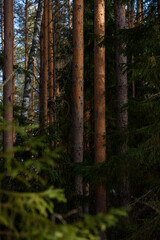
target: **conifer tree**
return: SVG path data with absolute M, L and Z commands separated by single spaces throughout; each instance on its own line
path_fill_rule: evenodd
M 4 111 L 4 121 L 5 119 L 7 125 L 7 129 L 4 133 L 4 137 L 3 141 L 4 151 L 7 150 L 11 150 L 13 146 L 13 133 L 11 123 L 12 125 L 13 117 L 13 91 L 12 84 L 13 64 L 13 1 L 11 0 L 5 0 L 4 3 L 4 84 L 3 91 Z
M 128 111 L 126 107 L 126 105 L 128 102 L 128 95 L 127 76 L 126 67 L 125 67 L 127 63 L 127 58 L 124 54 L 120 52 L 120 48 L 122 52 L 125 48 L 125 44 L 116 36 L 116 88 L 116 104 L 117 112 L 116 117 L 117 127 L 118 131 L 122 132 L 127 129 L 128 125 Z M 129 191 L 128 168 L 128 163 L 126 160 L 121 174 L 122 176 L 122 180 L 120 188 L 120 200 L 122 205 L 124 206 L 128 203 L 130 194 Z M 122 1 L 115 0 L 115 25 L 117 36 L 120 30 L 126 28 L 125 5 Z M 127 151 L 127 140 L 122 141 L 119 144 L 117 151 L 119 155 L 124 155 L 124 159 Z
M 84 106 L 83 99 L 83 77 L 84 79 L 83 72 L 83 58 L 84 54 L 83 25 L 83 10 L 84 12 L 83 4 L 83 0 L 74 0 L 73 3 L 73 63 L 72 84 L 73 103 L 72 106 L 72 153 L 73 161 L 76 163 L 81 163 L 83 160 L 83 114 L 83 104 Z M 76 176 L 75 185 L 75 191 L 77 195 L 81 195 L 83 194 L 83 190 L 82 177 L 80 176 Z M 80 212 L 83 209 L 79 209 Z
M 94 125 L 95 123 L 94 132 L 94 159 L 95 163 L 101 163 L 105 161 L 106 159 L 106 147 L 105 145 L 106 143 L 105 138 L 106 132 L 105 105 L 105 47 L 103 46 L 99 46 L 100 43 L 105 35 L 105 1 L 103 0 L 95 0 L 94 3 L 94 31 L 96 38 L 95 37 L 94 48 Z M 96 188 L 95 193 L 96 213 L 105 213 L 106 209 L 106 192 L 104 186 L 97 185 Z M 100 239 L 104 239 L 104 235 L 103 237 Z

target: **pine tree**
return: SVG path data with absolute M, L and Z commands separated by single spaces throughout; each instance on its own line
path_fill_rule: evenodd
M 105 138 L 106 132 L 105 105 L 105 47 L 103 46 L 99 46 L 100 43 L 105 35 L 105 1 L 103 0 L 95 0 L 94 5 L 94 31 L 96 38 L 95 37 L 94 48 L 94 122 L 95 126 L 94 131 L 94 159 L 95 163 L 101 163 L 105 161 L 106 159 L 106 147 L 105 145 L 106 143 Z M 106 209 L 106 192 L 104 187 L 102 186 L 96 186 L 95 200 L 96 204 L 96 212 L 98 213 L 100 212 L 105 213 Z
M 13 93 L 12 84 L 13 64 L 13 1 L 9 0 L 5 0 L 4 3 L 4 84 L 3 91 L 4 111 L 4 121 L 5 119 L 7 125 L 7 129 L 4 133 L 4 137 L 3 141 L 4 151 L 7 150 L 11 150 L 13 146 L 13 137 L 12 126 L 11 126 L 13 119 Z
M 84 54 L 83 25 L 83 10 L 84 12 L 83 4 L 83 0 L 74 0 L 73 3 L 73 63 L 72 84 L 73 103 L 72 106 L 72 154 L 73 160 L 75 163 L 79 163 L 83 162 L 83 108 L 83 104 L 84 106 L 83 99 L 83 77 L 84 79 L 83 72 L 83 58 Z M 75 185 L 75 191 L 77 195 L 81 195 L 83 194 L 83 190 L 82 177 L 80 176 L 76 176 Z M 79 209 L 80 212 L 83 209 Z
M 128 125 L 128 111 L 126 107 L 126 105 L 128 102 L 128 95 L 127 76 L 126 67 L 127 61 L 127 57 L 123 54 L 125 53 L 119 53 L 120 49 L 125 49 L 125 44 L 119 40 L 117 35 L 116 44 L 116 99 L 116 104 L 117 110 L 116 119 L 117 123 L 116 123 L 118 131 L 122 132 L 123 131 L 127 129 Z M 123 171 L 121 174 L 122 176 L 122 182 L 120 188 L 120 200 L 122 205 L 124 206 L 128 203 L 129 199 L 129 194 L 130 196 L 129 190 L 128 169 L 128 164 L 126 160 L 125 162 L 126 164 L 122 163 L 124 164 Z M 120 30 L 125 28 L 126 26 L 125 9 L 125 4 L 122 3 L 122 1 L 115 0 L 115 23 L 116 33 L 118 34 Z M 127 140 L 122 141 L 124 142 L 120 142 L 117 150 L 119 155 L 125 155 L 127 151 Z

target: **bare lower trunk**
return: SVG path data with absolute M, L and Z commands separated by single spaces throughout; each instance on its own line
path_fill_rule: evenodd
M 13 1 L 9 0 L 5 0 L 4 5 L 4 82 L 13 72 Z M 9 81 L 4 85 L 3 90 L 4 111 L 4 120 L 6 121 L 7 127 L 7 131 L 4 131 L 4 137 L 3 141 L 4 147 L 4 151 L 9 150 L 11 150 L 13 146 L 13 137 L 12 128 L 11 124 L 13 120 L 13 99 L 12 80 L 12 76 Z
M 44 0 L 39 0 L 37 13 L 36 20 L 33 37 L 31 49 L 29 55 L 28 66 L 27 71 L 27 75 L 25 81 L 23 99 L 22 106 L 23 108 L 21 112 L 21 115 L 25 118 L 29 117 L 28 116 L 28 112 L 30 103 L 31 94 L 32 90 L 32 80 L 33 76 L 34 60 L 36 56 L 38 48 L 39 43 L 39 39 L 41 26 L 43 12 L 44 2 Z
M 83 78 L 83 64 L 84 52 L 83 19 L 83 10 L 84 12 L 83 0 L 74 0 L 73 3 L 73 58 L 73 68 L 72 91 L 73 96 L 72 113 L 72 154 L 73 160 L 76 164 L 77 163 L 83 162 L 83 107 L 83 83 L 84 85 Z M 83 195 L 83 187 L 82 178 L 81 176 L 77 176 L 75 180 L 75 190 L 77 195 Z M 80 214 L 83 208 L 79 205 L 78 204 L 79 212 Z
M 120 42 L 120 39 L 117 38 L 116 41 L 116 88 L 117 98 L 116 102 L 117 108 L 117 129 L 120 131 L 124 131 L 128 126 L 128 111 L 125 105 L 128 103 L 128 95 L 127 76 L 126 67 L 122 68 L 122 66 L 126 66 L 127 62 L 127 58 L 124 54 L 120 54 L 119 52 L 119 48 L 126 48 L 125 44 Z M 122 173 L 122 182 L 120 188 L 120 200 L 122 205 L 127 205 L 129 198 L 130 194 L 129 190 L 128 169 L 128 164 L 126 161 L 126 165 L 124 162 L 124 167 Z M 123 2 L 121 1 L 115 0 L 115 21 L 116 32 L 118 33 L 120 29 L 124 29 L 126 27 L 125 10 L 125 5 L 121 3 Z M 127 140 L 121 142 L 118 147 L 118 154 L 121 155 L 125 155 L 127 152 Z
M 3 0 L 1 0 L 1 35 L 2 47 L 2 51 L 4 51 L 4 43 L 3 30 Z
M 53 80 L 54 70 L 53 51 L 53 25 L 52 8 L 52 2 L 53 1 L 49 0 L 49 7 L 48 12 L 49 10 L 48 17 L 48 41 L 48 55 L 49 73 L 49 120 L 50 124 L 53 124 L 53 103 L 53 96 L 54 98 L 53 91 L 53 84 L 54 78 Z
M 103 163 L 106 159 L 106 145 L 105 147 L 106 141 L 105 142 L 106 133 L 105 110 L 105 46 L 97 46 L 105 35 L 105 0 L 94 0 L 94 33 L 96 37 L 94 44 L 94 124 L 95 122 L 94 131 L 94 163 Z M 106 192 L 105 187 L 101 185 L 97 185 L 95 188 L 95 197 L 96 213 L 106 213 Z M 104 233 L 101 233 L 100 239 L 102 240 L 106 239 Z

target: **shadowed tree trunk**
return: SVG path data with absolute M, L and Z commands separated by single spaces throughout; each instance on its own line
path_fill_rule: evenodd
M 95 36 L 94 49 L 94 125 L 95 123 L 94 130 L 94 159 L 95 163 L 103 163 L 106 159 L 106 148 L 105 143 L 106 145 L 105 137 L 106 133 L 105 112 L 105 46 L 97 46 L 102 40 L 105 35 L 105 0 L 94 0 L 94 32 Z M 106 192 L 104 186 L 100 185 L 96 185 L 95 194 L 96 213 L 106 213 Z M 101 232 L 101 239 L 106 239 L 105 234 Z
M 49 72 L 49 107 L 49 120 L 50 124 L 53 124 L 53 113 L 52 104 L 54 95 L 53 94 L 53 84 L 54 78 L 53 80 L 54 73 L 54 69 L 53 52 L 53 25 L 52 8 L 52 0 L 49 0 L 48 17 L 48 56 Z
M 135 9 L 134 11 L 135 5 L 135 0 L 131 0 L 131 28 L 134 28 L 135 26 Z M 134 99 L 136 94 L 135 91 L 135 82 L 136 81 L 132 80 L 132 96 Z M 133 55 L 131 60 L 133 65 L 134 61 L 134 56 Z
M 84 106 L 83 108 L 84 103 L 83 98 L 83 78 L 84 72 L 83 70 L 84 52 L 83 19 L 83 13 L 84 9 L 83 0 L 74 0 L 73 3 L 73 68 L 72 91 L 73 96 L 72 113 L 72 156 L 73 160 L 75 163 L 79 163 L 83 161 L 83 120 L 84 116 L 83 111 Z M 83 194 L 83 190 L 82 177 L 80 176 L 76 176 L 75 183 L 75 192 L 78 196 Z M 82 207 L 80 205 L 76 207 L 80 208 L 79 209 L 79 213 L 83 212 L 82 211 Z
M 4 131 L 4 137 L 3 141 L 4 151 L 9 150 L 11 150 L 13 146 L 13 137 L 12 128 L 11 124 L 13 120 L 13 97 L 12 82 L 13 64 L 13 1 L 11 0 L 5 0 L 4 3 L 4 81 L 10 77 L 10 80 L 4 85 L 3 90 L 4 111 L 4 120 L 6 121 L 7 125 L 7 131 Z
M 157 3 L 158 13 L 158 17 L 160 23 L 160 0 L 158 0 Z
M 21 115 L 25 118 L 29 117 L 28 116 L 28 112 L 30 103 L 31 94 L 32 90 L 32 80 L 33 76 L 34 60 L 36 56 L 38 48 L 39 42 L 40 32 L 42 19 L 44 3 L 44 0 L 39 0 L 37 13 L 35 27 L 34 26 L 34 31 L 32 43 L 31 50 L 30 50 L 28 63 L 27 74 L 25 81 L 23 99 L 22 106 L 23 108 L 21 112 Z
M 3 0 L 1 0 L 1 35 L 2 47 L 2 51 L 4 51 L 4 43 L 3 30 Z
M 40 124 L 43 130 L 46 126 L 47 122 L 48 109 L 47 102 L 48 78 L 48 0 L 45 0 L 44 4 L 44 8 L 43 21 L 42 27 L 41 32 L 42 30 L 41 39 L 41 74 L 40 91 Z
M 128 126 L 128 111 L 126 107 L 125 106 L 128 102 L 128 95 L 127 76 L 126 67 L 123 66 L 127 64 L 127 58 L 123 53 L 119 53 L 119 48 L 125 49 L 125 44 L 119 40 L 117 36 L 116 43 L 116 93 L 117 97 L 116 101 L 117 111 L 117 127 L 118 131 L 124 131 Z M 120 196 L 121 205 L 124 206 L 128 204 L 130 195 L 129 189 L 128 170 L 128 162 L 124 162 L 123 164 L 124 166 L 121 173 Z M 122 3 L 122 1 L 115 0 L 115 21 L 116 33 L 118 33 L 120 29 L 124 29 L 126 27 L 125 8 L 125 4 Z M 119 145 L 117 150 L 119 155 L 124 155 L 124 160 L 125 158 L 126 160 L 125 155 L 127 151 L 127 140 L 123 140 Z

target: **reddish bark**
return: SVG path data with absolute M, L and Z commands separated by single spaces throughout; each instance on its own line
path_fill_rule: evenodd
M 83 104 L 84 106 L 83 99 L 83 79 L 84 75 L 83 71 L 84 49 L 84 43 L 83 20 L 83 13 L 84 9 L 83 0 L 74 0 L 73 3 L 73 68 L 72 91 L 73 96 L 72 113 L 72 154 L 73 160 L 75 163 L 79 163 L 83 161 L 83 120 L 84 116 L 83 111 Z M 83 189 L 82 178 L 81 176 L 77 176 L 75 182 L 75 190 L 77 195 L 82 195 L 83 193 Z M 79 207 L 79 211 L 82 211 L 81 207 Z
M 96 36 L 94 46 L 94 121 L 95 125 L 94 130 L 94 159 L 95 163 L 101 163 L 105 161 L 106 159 L 106 145 L 105 147 L 106 142 L 105 138 L 106 132 L 105 106 L 105 47 L 103 46 L 100 47 L 99 44 L 102 40 L 105 35 L 105 1 L 103 0 L 95 0 L 94 5 L 94 32 Z M 106 192 L 104 187 L 99 185 L 100 186 L 96 186 L 95 192 L 96 212 L 99 213 L 99 212 L 104 213 L 106 212 Z

